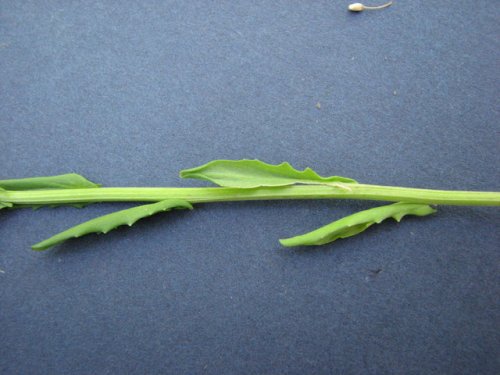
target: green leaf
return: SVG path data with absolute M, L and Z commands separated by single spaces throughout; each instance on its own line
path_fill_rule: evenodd
M 7 190 L 21 191 L 22 190 L 49 189 L 72 189 L 95 188 L 101 187 L 97 184 L 96 184 L 77 174 L 72 173 L 66 174 L 54 176 L 41 177 L 37 177 L 18 179 L 0 180 L 0 188 Z
M 349 189 L 342 184 L 344 183 L 357 183 L 352 179 L 338 176 L 322 177 L 310 168 L 300 171 L 293 168 L 289 163 L 285 162 L 278 165 L 271 165 L 258 160 L 216 160 L 198 167 L 181 171 L 179 175 L 183 178 L 192 178 L 210 181 L 220 186 L 226 187 L 245 188 L 267 187 L 284 186 L 298 184 L 314 184 L 329 185 Z
M 13 204 L 9 202 L 6 202 L 1 200 L 2 198 L 5 199 L 5 195 L 3 198 L 2 195 L 4 195 L 5 191 L 4 189 L 0 188 L 0 209 L 11 207 L 13 206 Z
M 281 239 L 280 242 L 285 247 L 302 246 L 323 245 L 334 241 L 340 238 L 346 238 L 362 232 L 375 223 L 380 223 L 384 220 L 392 217 L 398 222 L 406 215 L 426 216 L 437 211 L 430 206 L 423 204 L 419 204 L 399 202 L 397 203 L 365 210 L 348 216 L 308 233 L 287 239 Z
M 7 208 L 9 208 L 13 206 L 13 204 L 8 202 L 0 202 L 0 209 Z
M 51 208 L 68 207 L 72 207 L 80 209 L 88 206 L 94 204 L 93 202 L 87 202 L 83 203 L 73 203 L 51 204 L 44 204 L 22 205 L 16 205 L 15 208 L 32 208 L 33 210 L 37 210 L 41 208 Z
M 68 229 L 32 246 L 32 250 L 44 250 L 71 238 L 76 238 L 91 233 L 106 233 L 122 225 L 132 226 L 137 221 L 145 217 L 151 216 L 159 212 L 166 211 L 173 209 L 183 209 L 185 208 L 192 209 L 191 203 L 178 199 L 170 199 L 119 211 L 93 219 Z

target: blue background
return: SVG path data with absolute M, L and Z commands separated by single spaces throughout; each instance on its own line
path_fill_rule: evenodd
M 203 182 L 178 179 L 178 171 L 218 159 L 256 158 L 272 163 L 288 161 L 298 168 L 311 167 L 323 175 L 339 174 L 367 183 L 447 189 L 500 190 L 499 113 L 500 10 L 496 1 L 399 1 L 384 11 L 349 14 L 346 1 L 0 1 L 0 179 L 76 172 L 107 186 L 206 186 Z M 162 214 L 103 236 L 89 235 L 44 253 L 33 253 L 28 246 L 82 221 L 122 208 L 130 204 L 91 205 L 83 210 L 70 208 L 0 211 L 0 371 L 5 374 L 304 374 L 491 374 L 500 372 L 499 212 L 496 208 L 442 207 L 434 217 L 385 223 L 359 236 L 319 248 L 290 250 L 280 247 L 277 239 L 299 234 L 376 203 L 345 201 L 278 201 L 198 205 L 194 211 Z

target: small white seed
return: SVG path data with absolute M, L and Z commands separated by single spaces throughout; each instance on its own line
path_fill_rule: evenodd
M 365 8 L 363 4 L 361 3 L 353 3 L 348 6 L 349 11 L 356 12 L 360 12 L 364 10 Z

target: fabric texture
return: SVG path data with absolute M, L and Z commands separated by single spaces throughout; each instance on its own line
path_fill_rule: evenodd
M 258 159 L 271 163 L 289 162 L 296 168 L 310 167 L 322 175 L 341 175 L 366 183 L 446 189 L 495 191 L 499 189 L 499 11 L 496 2 L 458 1 L 397 1 L 385 10 L 349 14 L 346 1 L 55 1 L 1 1 L 0 10 L 0 178 L 19 178 L 75 172 L 106 186 L 209 186 L 205 182 L 179 179 L 178 172 L 217 159 Z M 0 210 L 0 373 L 9 374 L 492 374 L 500 372 L 499 210 L 495 208 L 439 207 L 436 215 L 376 225 L 361 235 L 318 248 L 285 249 L 277 240 L 306 232 L 349 214 L 380 203 L 352 201 L 272 201 L 196 205 L 195 210 L 170 212 L 140 221 L 133 227 L 70 241 L 44 253 L 31 252 L 30 246 L 68 227 L 133 204 L 96 204 L 83 208 Z

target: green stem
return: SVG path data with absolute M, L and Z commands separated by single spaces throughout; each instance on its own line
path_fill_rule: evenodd
M 491 206 L 500 206 L 500 192 L 453 191 L 422 189 L 361 184 L 340 184 L 336 186 L 312 185 L 297 185 L 281 187 L 265 187 L 248 189 L 215 187 L 189 188 L 158 188 L 136 187 L 73 189 L 35 190 L 23 191 L 0 191 L 0 201 L 17 205 L 34 205 L 99 202 L 136 201 L 152 202 L 168 199 L 181 199 L 195 203 L 255 200 L 300 199 L 353 199 L 401 202 L 448 205 Z

